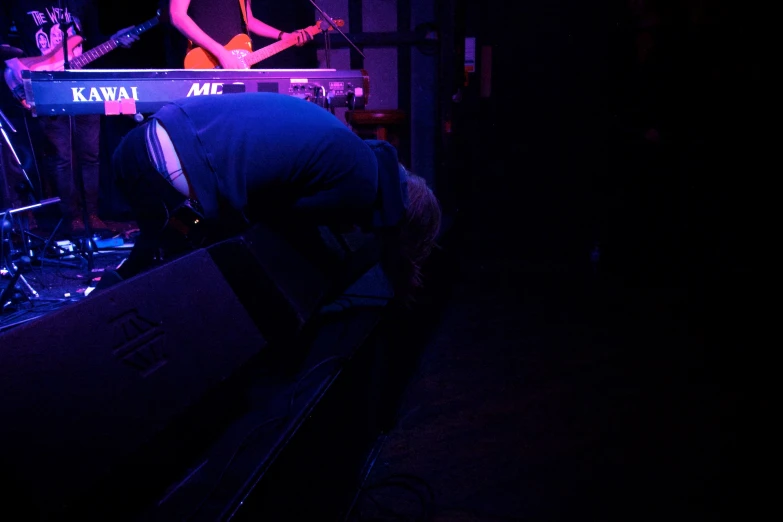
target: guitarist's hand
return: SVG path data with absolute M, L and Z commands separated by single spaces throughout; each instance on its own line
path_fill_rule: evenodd
M 224 48 L 217 58 L 219 62 L 222 69 L 246 69 L 244 62 L 231 51 Z
M 310 33 L 303 29 L 299 29 L 291 33 L 283 33 L 281 40 L 284 40 L 289 38 L 296 37 L 297 42 L 296 45 L 298 47 L 305 45 L 305 43 L 313 39 L 313 37 Z
M 130 31 L 135 28 L 133 26 L 129 26 L 116 32 L 110 39 L 115 40 L 123 47 L 128 48 L 132 45 L 132 43 L 139 40 L 139 36 Z
M 26 109 L 31 109 L 31 106 L 26 102 L 23 81 L 21 75 L 23 69 L 28 69 L 21 61 L 19 58 L 13 58 L 5 61 L 6 67 L 3 73 L 4 79 L 8 87 L 11 91 L 15 99 Z

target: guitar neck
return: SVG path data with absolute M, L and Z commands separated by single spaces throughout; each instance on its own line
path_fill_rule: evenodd
M 297 41 L 296 37 L 291 37 L 272 44 L 249 54 L 244 57 L 244 61 L 247 67 L 249 67 L 278 53 L 292 46 L 296 45 Z
M 85 66 L 89 63 L 97 59 L 115 49 L 120 45 L 116 40 L 110 40 L 103 43 L 88 51 L 84 52 L 80 55 L 70 59 L 70 65 L 72 69 L 79 69 Z
M 113 39 L 105 42 L 85 52 L 78 56 L 71 59 L 70 64 L 72 69 L 79 69 L 119 47 L 119 41 Z M 137 36 L 159 23 L 157 17 L 134 27 L 128 32 Z
M 297 38 L 295 35 L 265 47 L 249 54 L 245 55 L 243 59 L 245 64 L 248 68 L 255 64 L 297 44 Z M 317 24 L 304 29 L 312 38 L 321 31 L 321 27 Z M 340 19 L 332 21 L 338 26 L 341 26 L 345 23 Z

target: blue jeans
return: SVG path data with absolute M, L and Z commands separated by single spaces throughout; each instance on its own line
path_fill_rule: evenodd
M 69 220 L 81 216 L 81 209 L 86 208 L 88 214 L 97 214 L 98 208 L 100 166 L 99 162 L 100 152 L 99 138 L 100 134 L 100 115 L 79 115 L 77 116 L 42 116 L 34 119 L 39 120 L 44 138 L 41 158 L 45 168 L 45 172 L 49 175 L 60 198 L 60 209 L 65 219 Z M 83 181 L 84 192 L 83 196 L 80 181 Z

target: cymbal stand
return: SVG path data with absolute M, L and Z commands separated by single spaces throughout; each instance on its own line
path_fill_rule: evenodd
M 12 243 L 10 233 L 12 224 L 9 218 L 13 219 L 10 210 L 6 210 L 0 217 L 0 269 L 11 274 L 11 279 L 2 294 L 2 299 L 0 299 L 0 307 L 4 307 L 9 297 L 13 294 L 13 290 L 20 281 L 32 298 L 38 298 L 39 294 L 29 283 L 22 273 L 21 267 L 12 260 Z M 22 256 L 25 265 L 29 264 L 29 258 Z M 9 228 L 9 236 L 7 242 L 5 235 L 6 228 Z
M 12 143 L 6 130 L 6 126 L 12 134 L 18 132 L 0 108 L 0 133 L 9 149 L 19 171 L 23 174 L 26 192 L 30 201 L 30 205 L 19 208 L 5 210 L 4 214 L 10 217 L 14 214 L 31 210 L 50 204 L 60 202 L 60 197 L 41 200 L 36 199 L 36 189 Z M 32 247 L 32 240 L 37 240 L 45 245 L 40 260 L 42 265 L 46 262 L 51 262 L 63 266 L 79 268 L 79 265 L 74 265 L 60 261 L 45 259 L 46 252 L 62 221 L 57 226 L 48 239 L 34 234 L 25 227 L 23 221 L 18 219 L 19 233 L 27 255 L 33 256 Z M 9 230 L 13 230 L 13 220 L 11 220 Z M 19 277 L 24 281 L 23 276 Z
M 58 259 L 50 259 L 46 258 L 46 254 L 63 221 L 62 217 L 53 230 L 47 238 L 34 234 L 24 227 L 20 219 L 19 224 L 19 232 L 22 238 L 22 242 L 27 254 L 39 262 L 41 266 L 47 263 L 57 266 L 75 268 L 81 268 L 81 264 L 68 263 Z M 7 212 L 11 214 L 24 212 L 47 205 L 58 203 L 61 199 L 58 197 L 54 197 L 23 207 L 8 210 Z M 33 239 L 43 244 L 39 255 L 36 255 L 33 244 Z M 57 246 L 61 254 L 66 253 L 72 253 Z
M 14 301 L 19 301 L 12 296 L 14 296 L 17 283 L 21 280 L 36 299 L 40 296 L 37 293 L 27 282 L 22 273 L 22 266 L 18 266 L 14 264 L 13 267 L 13 273 L 8 284 L 0 294 L 0 313 L 4 312 L 7 305 L 12 305 Z M 25 256 L 20 257 L 20 264 L 29 267 L 31 261 Z M 22 300 L 29 300 L 28 296 L 22 296 Z
M 4 307 L 8 298 L 12 293 L 19 281 L 35 299 L 40 295 L 29 283 L 22 273 L 20 268 L 11 258 L 13 243 L 11 233 L 13 226 L 13 214 L 19 210 L 8 209 L 0 215 L 0 268 L 5 270 L 12 274 L 11 280 L 2 294 L 0 306 Z M 13 125 L 0 108 L 0 134 L 3 138 L 25 179 L 31 200 L 33 199 L 34 187 L 17 154 L 6 131 L 6 127 L 13 133 L 17 132 Z M 5 236 L 6 228 L 8 232 L 8 241 Z M 23 245 L 25 242 L 24 234 L 22 235 Z
M 11 151 L 12 155 L 24 177 L 30 192 L 31 198 L 35 191 L 33 183 L 25 170 L 21 161 L 13 146 L 5 129 L 6 125 L 13 134 L 17 132 L 13 125 L 7 118 L 0 108 L 0 133 Z

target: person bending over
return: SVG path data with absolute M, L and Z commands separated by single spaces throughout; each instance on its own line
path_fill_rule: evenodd
M 406 300 L 421 283 L 421 266 L 430 254 L 440 231 L 441 211 L 438 200 L 423 178 L 410 172 L 399 162 L 396 149 L 386 141 L 362 139 L 330 112 L 310 102 L 288 95 L 272 93 L 240 93 L 187 98 L 168 103 L 125 136 L 113 153 L 113 169 L 117 186 L 134 213 L 140 232 L 130 256 L 117 272 L 124 280 L 153 266 L 161 249 L 171 244 L 170 237 L 182 235 L 182 222 L 198 223 L 202 230 L 220 230 L 224 236 L 237 233 L 253 223 L 283 221 L 318 226 L 348 227 L 374 233 L 383 239 L 385 252 L 383 265 L 396 290 L 396 296 Z M 197 219 L 179 220 L 184 213 Z

